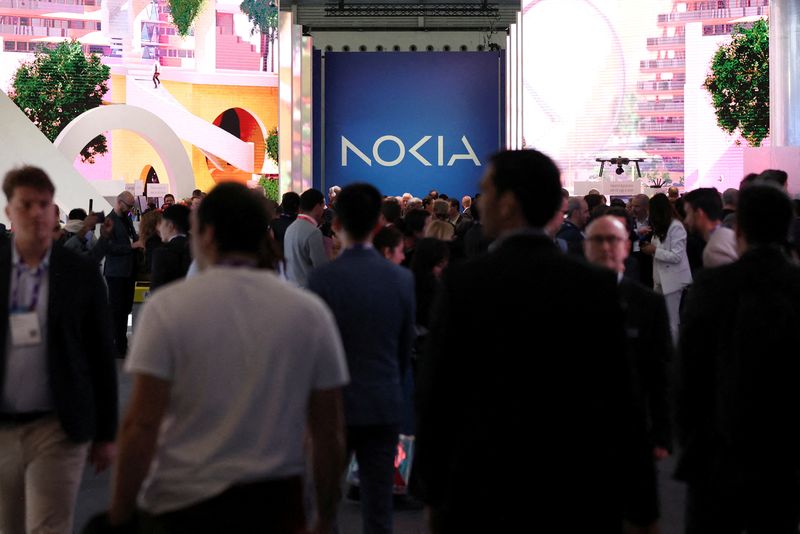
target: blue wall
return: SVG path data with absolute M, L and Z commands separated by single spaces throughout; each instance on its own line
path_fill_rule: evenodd
M 324 159 L 326 187 L 364 181 L 375 184 L 384 195 L 399 195 L 408 191 L 421 199 L 431 188 L 458 198 L 466 194 L 473 195 L 485 170 L 488 156 L 500 149 L 502 128 L 501 92 L 503 87 L 500 52 L 339 53 L 328 52 L 324 58 L 325 80 L 325 142 Z M 343 137 L 356 148 L 346 150 L 346 167 L 342 156 Z M 391 136 L 378 145 L 377 159 L 374 152 L 375 142 L 384 136 Z M 416 158 L 413 149 L 426 135 L 431 137 L 416 149 Z

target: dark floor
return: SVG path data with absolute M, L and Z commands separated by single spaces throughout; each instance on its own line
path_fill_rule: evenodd
M 661 534 L 683 534 L 683 510 L 685 495 L 684 486 L 670 478 L 675 464 L 672 457 L 659 463 L 659 470 L 662 517 Z M 86 470 L 78 498 L 75 525 L 78 533 L 91 516 L 107 508 L 109 499 L 109 473 L 96 475 L 88 469 Z M 426 530 L 422 511 L 397 511 L 395 515 L 395 534 L 425 534 Z M 360 522 L 360 510 L 357 502 L 344 501 L 340 509 L 339 534 L 357 534 L 361 533 Z M 129 395 L 131 384 L 127 375 L 120 370 L 120 404 L 124 406 Z

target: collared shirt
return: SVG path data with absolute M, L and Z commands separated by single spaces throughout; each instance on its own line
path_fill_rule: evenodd
M 177 234 L 171 237 L 167 242 L 171 242 L 172 241 L 176 238 L 181 237 L 187 237 L 187 235 L 182 233 L 181 234 Z
M 38 268 L 31 268 L 23 262 L 16 248 L 15 242 L 12 241 L 12 264 L 8 306 L 10 315 L 20 310 L 28 311 L 31 304 L 35 301 L 35 311 L 38 317 L 42 343 L 33 346 L 13 347 L 10 325 L 7 325 L 6 342 L 6 362 L 0 412 L 18 413 L 49 410 L 53 408 L 52 396 L 49 385 L 49 375 L 47 365 L 47 319 L 49 288 L 50 248 Z M 33 294 L 38 284 L 38 296 Z M 11 309 L 16 303 L 18 310 Z

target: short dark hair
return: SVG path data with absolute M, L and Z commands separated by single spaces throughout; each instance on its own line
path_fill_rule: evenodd
M 3 184 L 3 191 L 10 202 L 16 188 L 21 187 L 28 187 L 38 191 L 45 191 L 54 196 L 55 191 L 55 187 L 47 174 L 43 169 L 33 166 L 23 166 L 6 172 Z
M 412 236 L 423 231 L 427 220 L 430 215 L 428 211 L 421 209 L 413 209 L 406 214 L 405 219 L 405 223 L 406 235 Z
M 87 216 L 87 212 L 80 208 L 76 208 L 71 210 L 68 214 L 68 220 L 81 220 L 81 221 L 85 220 Z
M 219 253 L 240 253 L 260 255 L 269 236 L 268 228 L 269 220 L 263 197 L 259 197 L 242 184 L 231 182 L 225 182 L 214 187 L 197 209 L 197 220 L 200 230 L 210 225 L 214 230 L 214 239 Z
M 379 191 L 372 185 L 365 183 L 355 183 L 345 187 L 336 195 L 337 207 L 337 216 L 348 236 L 355 240 L 361 241 L 368 237 L 376 226 L 381 211 L 382 197 Z
M 402 208 L 397 200 L 392 197 L 390 197 L 382 201 L 381 208 L 381 212 L 385 220 L 389 223 L 394 223 L 401 218 L 402 212 Z
M 775 169 L 767 169 L 757 176 L 760 180 L 777 183 L 779 186 L 785 187 L 788 180 L 788 175 L 786 171 Z
M 174 204 L 163 210 L 162 216 L 164 220 L 167 220 L 171 222 L 179 233 L 188 233 L 189 229 L 189 219 L 191 210 L 186 206 L 179 204 Z
M 324 197 L 323 193 L 315 189 L 308 189 L 300 195 L 300 210 L 306 212 L 313 210 L 317 206 L 324 203 Z M 339 197 L 337 194 L 337 204 Z
M 382 253 L 386 249 L 393 249 L 403 242 L 403 236 L 400 230 L 393 226 L 385 226 L 377 232 L 373 238 L 373 245 L 375 249 Z
M 794 217 L 793 206 L 788 196 L 779 186 L 767 182 L 753 184 L 741 191 L 737 213 L 737 228 L 750 246 L 767 245 L 783 245 L 787 242 L 790 226 Z
M 451 198 L 447 200 L 449 201 L 451 207 L 455 207 L 456 209 L 460 211 L 460 207 L 461 207 L 459 200 L 455 198 Z
M 283 193 L 281 207 L 284 213 L 291 214 L 295 214 L 298 212 L 300 205 L 300 195 L 295 192 L 289 192 Z
M 525 150 L 507 150 L 496 153 L 490 159 L 493 169 L 493 181 L 498 195 L 510 191 L 516 198 L 529 225 L 535 227 L 543 227 L 553 216 L 562 203 L 560 173 L 559 169 L 549 157 L 539 151 L 529 149 Z
M 599 194 L 589 194 L 582 197 L 586 202 L 589 209 L 590 213 L 598 206 L 604 205 L 604 197 Z
M 700 188 L 690 191 L 684 195 L 684 201 L 690 205 L 694 210 L 701 209 L 711 221 L 719 221 L 722 217 L 722 201 L 719 192 L 714 188 Z
M 195 189 L 192 193 L 192 198 L 202 198 L 203 194 L 201 190 L 199 189 Z
M 167 197 L 171 197 L 174 201 L 175 199 L 174 194 L 168 193 L 166 194 L 165 194 L 163 198 L 165 200 Z

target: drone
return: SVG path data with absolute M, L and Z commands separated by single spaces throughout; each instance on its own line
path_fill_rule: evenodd
M 640 179 L 642 176 L 639 165 L 639 163 L 644 161 L 644 158 L 624 158 L 621 156 L 608 159 L 596 158 L 596 161 L 601 163 L 599 175 L 601 178 L 603 175 L 603 171 L 605 163 L 609 163 L 613 165 L 617 165 L 615 172 L 618 176 L 624 173 L 622 166 L 634 163 L 637 175 Z

